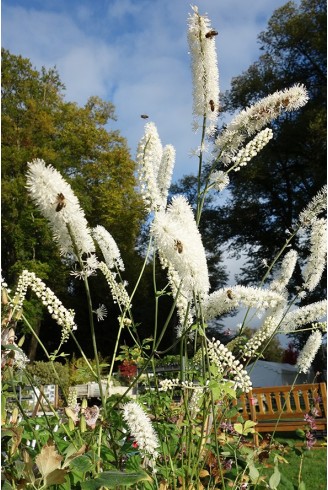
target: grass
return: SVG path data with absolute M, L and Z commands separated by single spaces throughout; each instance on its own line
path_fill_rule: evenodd
M 327 489 L 327 453 L 326 449 L 312 449 L 314 450 L 304 452 L 303 464 L 301 470 L 300 481 L 303 481 L 307 489 L 314 490 Z M 281 472 L 284 477 L 282 480 L 280 487 L 284 489 L 283 482 L 286 478 L 296 486 L 298 483 L 300 469 L 301 457 L 294 453 L 287 458 L 289 464 L 281 466 Z
M 299 483 L 304 482 L 306 490 L 322 490 L 327 489 L 327 451 L 325 447 L 318 447 L 304 452 L 303 461 L 299 451 L 297 452 L 291 451 L 283 456 L 287 461 L 288 463 L 279 462 L 279 470 L 281 474 L 281 479 L 277 490 L 294 490 L 299 488 Z M 264 474 L 272 475 L 273 471 L 273 459 L 271 456 L 263 473 Z

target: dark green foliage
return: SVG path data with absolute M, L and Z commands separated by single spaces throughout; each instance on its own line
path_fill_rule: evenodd
M 274 138 L 260 154 L 256 157 L 239 173 L 231 175 L 230 196 L 227 203 L 217 213 L 217 227 L 220 231 L 221 244 L 230 239 L 234 253 L 247 252 L 247 262 L 242 271 L 241 279 L 247 282 L 257 282 L 263 274 L 262 259 L 271 260 L 284 242 L 286 237 L 286 230 L 291 229 L 300 212 L 326 181 L 326 2 L 322 0 L 309 1 L 303 0 L 299 7 L 292 1 L 275 11 L 269 22 L 267 30 L 259 35 L 263 55 L 243 74 L 233 79 L 231 91 L 224 96 L 224 108 L 232 112 L 247 107 L 262 97 L 274 92 L 291 86 L 296 83 L 303 83 L 309 91 L 310 101 L 302 110 L 283 116 L 273 123 Z
M 27 364 L 26 369 L 28 374 L 34 382 L 35 386 L 51 384 L 58 384 L 58 379 L 60 380 L 60 388 L 64 391 L 66 396 L 68 395 L 68 390 L 71 384 L 69 369 L 69 364 L 62 364 L 58 362 L 54 362 L 52 366 L 51 362 L 36 361 L 31 364 Z M 54 367 L 59 378 L 57 377 L 54 372 Z
M 3 49 L 2 54 L 2 273 L 8 283 L 14 285 L 23 268 L 34 272 L 49 286 L 68 308 L 75 307 L 82 341 L 91 346 L 87 336 L 88 322 L 85 310 L 85 297 L 80 284 L 69 276 L 70 266 L 60 257 L 59 252 L 53 241 L 49 227 L 29 198 L 26 188 L 26 178 L 27 162 L 40 157 L 48 164 L 52 164 L 68 181 L 81 202 L 90 226 L 103 225 L 113 236 L 117 242 L 127 266 L 127 280 L 133 282 L 139 263 L 134 247 L 143 214 L 142 202 L 135 189 L 136 184 L 134 175 L 135 165 L 130 156 L 126 142 L 117 131 L 106 128 L 115 121 L 114 107 L 110 102 L 106 102 L 97 97 L 91 97 L 83 108 L 64 100 L 63 93 L 64 88 L 55 69 L 36 71 L 28 59 L 16 56 Z M 33 295 L 29 294 L 28 299 L 32 298 L 33 303 L 27 303 L 27 318 L 51 350 L 51 344 L 59 331 L 42 307 L 33 300 Z M 99 289 L 105 283 L 97 281 L 95 285 L 95 302 L 102 293 Z M 104 336 L 105 345 L 115 332 L 107 327 Z M 36 346 L 30 345 L 30 357 L 34 359 Z M 106 298 L 107 307 L 112 304 L 111 299 Z

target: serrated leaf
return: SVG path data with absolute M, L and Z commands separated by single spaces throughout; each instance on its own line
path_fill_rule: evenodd
M 41 453 L 37 456 L 35 461 L 41 474 L 44 478 L 55 470 L 60 468 L 61 462 L 63 458 L 57 452 L 54 445 L 50 445 L 46 444 L 41 450 Z
M 70 463 L 70 467 L 78 471 L 83 472 L 89 471 L 92 467 L 93 463 L 89 457 L 85 456 L 79 456 L 81 457 L 74 458 Z
M 44 479 L 44 483 L 47 487 L 52 485 L 65 483 L 66 475 L 67 475 L 67 471 L 62 469 L 57 469 L 46 475 Z
M 151 478 L 144 472 L 130 472 L 132 473 L 117 471 L 108 471 L 100 474 L 99 476 L 92 480 L 81 482 L 81 486 L 82 490 L 97 490 L 103 486 L 107 488 L 114 488 L 117 486 L 130 486 L 135 484 L 141 481 L 151 481 Z
M 74 446 L 75 445 L 71 445 L 67 448 L 68 450 L 66 451 L 67 455 L 64 463 L 62 467 L 64 468 L 70 464 L 74 459 L 79 457 L 83 454 L 84 454 L 86 449 L 86 445 L 84 444 L 77 452 L 76 449 Z

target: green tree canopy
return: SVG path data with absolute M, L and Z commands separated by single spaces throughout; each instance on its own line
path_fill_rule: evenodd
M 230 243 L 229 249 L 237 256 L 241 253 L 246 253 L 247 260 L 239 280 L 246 282 L 257 282 L 263 275 L 262 259 L 271 261 L 284 242 L 288 232 L 297 218 L 299 213 L 324 184 L 326 180 L 326 2 L 322 0 L 302 0 L 299 6 L 291 2 L 276 10 L 269 21 L 267 30 L 258 35 L 263 55 L 240 76 L 232 80 L 231 90 L 223 96 L 223 109 L 232 112 L 241 110 L 273 92 L 289 87 L 296 83 L 305 84 L 311 98 L 304 108 L 294 113 L 285 114 L 273 123 L 274 138 L 258 156 L 253 159 L 240 173 L 232 173 L 228 199 L 220 209 L 216 208 L 213 214 L 212 231 L 218 238 L 221 244 Z
M 240 281 L 256 283 L 264 274 L 263 260 L 271 261 L 284 242 L 288 232 L 296 221 L 300 212 L 326 182 L 326 23 L 326 2 L 322 0 L 301 0 L 299 6 L 291 1 L 274 12 L 265 31 L 258 36 L 263 54 L 246 72 L 232 80 L 231 90 L 224 97 L 225 109 L 234 112 L 252 104 L 262 97 L 297 83 L 304 84 L 309 93 L 310 100 L 301 110 L 281 117 L 273 123 L 274 139 L 240 173 L 232 176 L 228 202 L 218 211 L 216 227 L 220 229 L 222 239 L 230 241 L 232 250 L 238 253 L 246 252 L 246 262 L 239 277 Z M 323 277 L 319 288 L 302 300 L 303 305 L 326 296 L 326 278 Z M 300 262 L 293 278 L 295 287 L 300 286 L 302 282 Z M 305 245 L 297 241 L 292 244 L 302 258 Z M 297 336 L 300 349 L 307 340 L 309 332 Z M 324 364 L 316 355 L 316 368 L 321 372 Z
M 14 284 L 20 272 L 25 268 L 33 271 L 47 283 L 61 299 L 68 301 L 67 307 L 79 305 L 79 310 L 84 311 L 78 285 L 72 286 L 69 278 L 67 265 L 60 256 L 47 225 L 30 200 L 26 188 L 26 178 L 27 162 L 39 157 L 60 171 L 70 184 L 78 197 L 91 227 L 102 224 L 109 231 L 117 242 L 124 260 L 128 265 L 126 274 L 135 277 L 137 259 L 134 247 L 143 214 L 143 204 L 136 190 L 135 165 L 131 157 L 125 140 L 117 130 L 111 129 L 115 117 L 113 104 L 92 96 L 83 107 L 64 100 L 64 88 L 56 69 L 36 71 L 29 60 L 13 54 L 2 48 L 2 274 L 10 284 Z M 30 316 L 39 327 L 43 317 L 36 304 Z

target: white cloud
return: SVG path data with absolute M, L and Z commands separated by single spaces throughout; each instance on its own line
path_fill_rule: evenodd
M 188 173 L 197 171 L 197 161 L 189 158 L 189 151 L 200 143 L 191 130 L 192 92 L 186 32 L 190 1 L 158 0 L 119 0 L 99 1 L 87 4 L 71 0 L 69 4 L 50 0 L 45 5 L 32 0 L 27 4 L 21 0 L 3 0 L 2 19 L 3 46 L 12 52 L 30 58 L 33 65 L 51 67 L 56 65 L 66 89 L 67 99 L 83 104 L 93 94 L 115 103 L 118 121 L 115 125 L 127 139 L 133 156 L 144 128 L 139 114 L 147 112 L 157 125 L 163 144 L 172 143 L 177 149 L 177 160 L 174 176 L 175 180 Z M 203 0 L 198 2 L 200 13 L 208 13 L 213 25 L 219 32 L 217 43 L 221 90 L 227 89 L 231 79 L 249 66 L 258 56 L 257 34 L 266 27 L 266 23 L 274 9 L 284 4 L 285 0 L 219 0 Z

